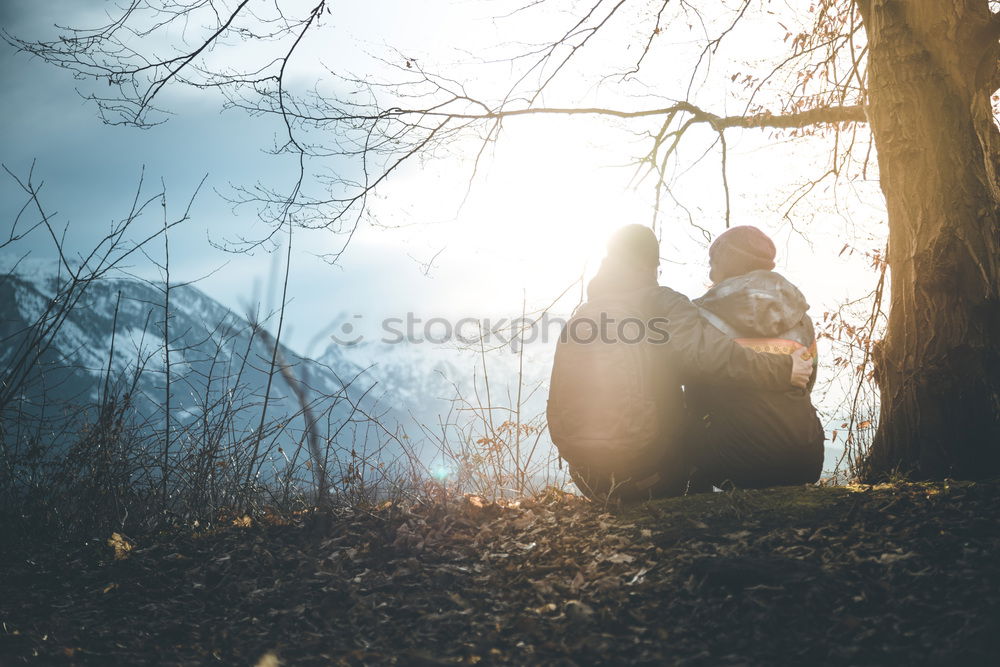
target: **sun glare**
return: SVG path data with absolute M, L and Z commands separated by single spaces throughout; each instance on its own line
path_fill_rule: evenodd
M 457 220 L 463 247 L 481 259 L 483 268 L 494 267 L 505 274 L 499 289 L 513 288 L 517 293 L 529 283 L 535 291 L 550 292 L 563 289 L 584 273 L 592 273 L 602 257 L 606 240 L 611 231 L 627 222 L 647 222 L 651 219 L 648 203 L 640 194 L 628 189 L 629 169 L 608 166 L 611 161 L 625 162 L 625 158 L 612 151 L 600 152 L 576 139 L 577 123 L 564 122 L 530 122 L 511 128 L 488 170 L 474 187 L 472 195 Z

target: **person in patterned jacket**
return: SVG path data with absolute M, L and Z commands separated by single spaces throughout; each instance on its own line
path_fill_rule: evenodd
M 751 488 L 816 482 L 821 474 L 824 455 L 824 433 L 810 395 L 816 379 L 816 341 L 806 299 L 796 286 L 773 270 L 776 252 L 772 240 L 754 226 L 739 226 L 722 233 L 709 248 L 712 286 L 703 296 L 693 301 L 708 322 L 741 345 L 760 352 L 787 353 L 806 347 L 815 365 L 806 389 L 790 388 L 780 391 L 750 387 L 718 387 L 695 382 L 685 385 L 685 398 L 691 419 L 688 443 L 693 468 L 691 489 L 706 490 L 709 486 Z

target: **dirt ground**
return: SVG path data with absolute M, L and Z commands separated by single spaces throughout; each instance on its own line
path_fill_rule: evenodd
M 103 535 L 84 545 L 5 544 L 0 549 L 0 665 L 34 664 L 417 665 L 458 664 L 560 664 L 793 665 L 1000 664 L 1000 482 L 952 483 L 849 488 L 802 487 L 707 494 L 611 509 L 557 493 L 505 506 L 472 497 L 339 512 L 323 519 L 311 515 L 294 524 L 245 521 L 142 538 Z

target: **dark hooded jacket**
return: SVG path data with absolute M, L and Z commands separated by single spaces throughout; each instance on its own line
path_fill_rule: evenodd
M 814 329 L 807 312 L 809 306 L 801 292 L 784 277 L 774 271 L 758 270 L 722 281 L 694 302 L 708 321 L 719 331 L 753 349 L 787 352 L 799 346 L 809 348 L 814 360 L 814 369 L 807 390 L 792 388 L 776 391 L 758 388 L 710 387 L 696 379 L 686 383 L 686 401 L 693 420 L 690 441 L 695 465 L 702 480 L 718 486 L 727 481 L 744 488 L 816 482 L 822 470 L 824 433 L 809 395 L 816 379 Z
M 659 478 L 658 483 L 642 483 L 636 496 L 646 493 L 655 495 L 674 493 L 686 482 L 686 462 L 682 461 L 684 434 L 688 423 L 681 383 L 687 380 L 744 391 L 756 389 L 778 393 L 790 387 L 791 359 L 787 355 L 759 354 L 738 344 L 707 322 L 687 297 L 669 288 L 658 286 L 652 272 L 637 271 L 631 264 L 616 261 L 608 257 L 588 287 L 588 301 L 598 303 L 604 300 L 630 300 L 646 317 L 668 319 L 669 342 L 658 347 L 654 360 L 659 387 L 657 402 L 666 414 L 666 423 L 674 425 L 659 451 L 644 453 L 631 461 L 617 462 L 621 469 L 611 469 L 606 462 L 595 462 L 590 471 L 575 470 L 573 475 L 580 481 L 579 473 L 585 472 L 587 486 L 600 494 L 604 479 L 612 473 L 617 480 L 637 478 L 636 471 Z M 623 489 L 619 496 L 630 495 Z

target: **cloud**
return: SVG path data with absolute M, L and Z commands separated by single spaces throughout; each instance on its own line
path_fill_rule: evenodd
M 93 22 L 86 20 L 106 15 L 108 3 L 103 0 L 48 0 L 41 2 L 34 0 L 3 0 L 0 4 L 0 19 L 3 29 L 18 37 L 31 38 L 51 29 L 54 24 L 65 25 L 89 25 Z

